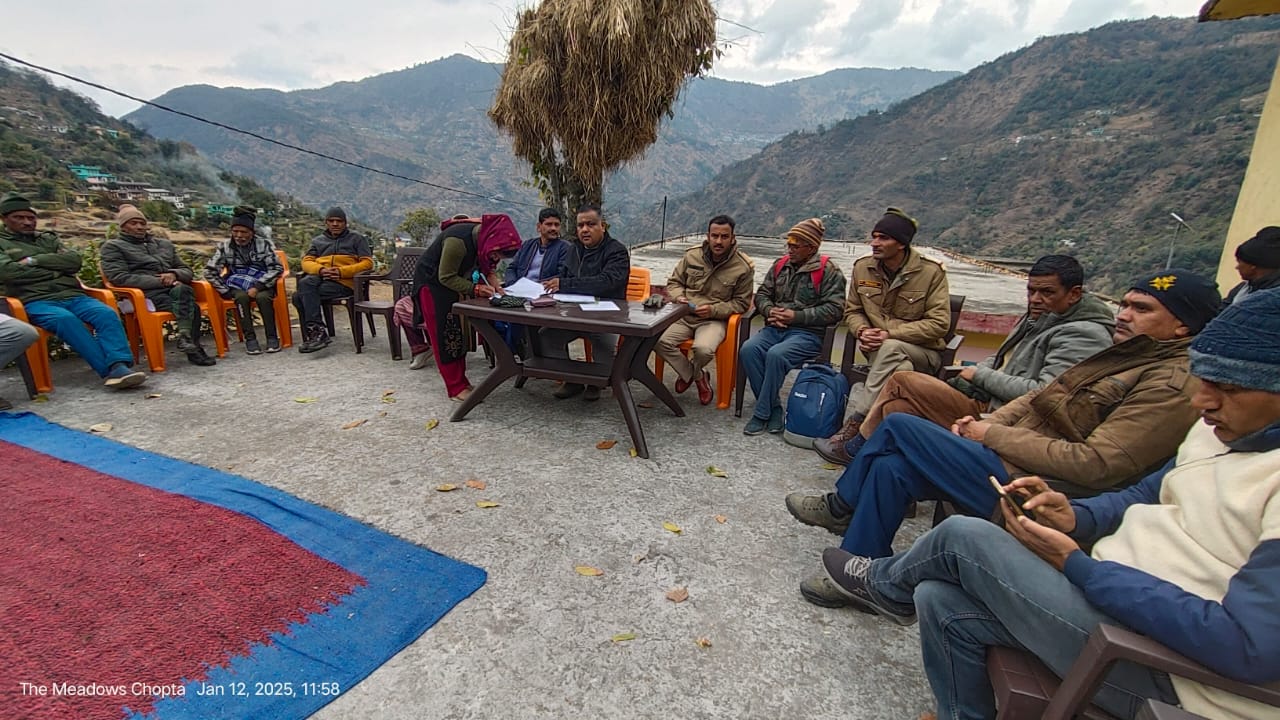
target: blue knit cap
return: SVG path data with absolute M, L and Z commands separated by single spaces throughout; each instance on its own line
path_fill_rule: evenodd
M 1280 394 L 1280 289 L 1251 293 L 1239 302 L 1225 309 L 1196 336 L 1189 348 L 1191 373 L 1205 380 Z

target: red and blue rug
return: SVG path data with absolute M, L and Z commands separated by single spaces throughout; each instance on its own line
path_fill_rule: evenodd
M 0 718 L 49 718 L 304 718 L 334 699 L 414 640 L 485 582 L 485 571 L 435 553 L 261 484 L 55 425 L 33 415 L 0 413 L 0 692 Z

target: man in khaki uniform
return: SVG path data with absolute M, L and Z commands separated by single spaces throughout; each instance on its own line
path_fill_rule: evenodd
M 717 349 L 726 336 L 728 319 L 731 315 L 745 313 L 750 303 L 753 291 L 754 269 L 752 260 L 736 247 L 735 221 L 727 215 L 718 215 L 709 221 L 706 241 L 699 246 L 689 249 L 675 267 L 667 283 L 668 296 L 674 302 L 690 305 L 694 313 L 669 326 L 656 345 L 656 353 L 677 372 L 675 391 L 682 394 L 692 384 L 696 384 L 700 403 L 707 406 L 714 396 L 708 373 L 704 368 L 713 360 Z M 680 343 L 693 339 L 692 350 L 688 359 L 679 349 Z
M 824 448 L 830 451 L 841 446 L 855 435 L 881 390 L 894 373 L 913 370 L 933 374 L 939 370 L 945 335 L 950 326 L 950 294 L 945 272 L 940 264 L 912 250 L 910 246 L 918 227 L 916 221 L 897 208 L 889 208 L 871 231 L 872 254 L 855 262 L 845 307 L 844 321 L 857 339 L 859 349 L 870 361 L 870 369 L 863 388 L 851 393 L 849 418 L 839 432 L 830 438 L 815 442 L 815 449 Z

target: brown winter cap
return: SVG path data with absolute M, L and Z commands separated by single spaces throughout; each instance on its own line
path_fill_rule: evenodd
M 120 206 L 115 219 L 117 226 L 121 227 L 130 220 L 139 219 L 146 221 L 145 215 L 133 205 L 126 204 Z
M 824 238 L 826 228 L 820 218 L 811 218 L 799 222 L 788 231 L 787 237 L 801 244 L 810 246 L 815 248 L 819 247 Z

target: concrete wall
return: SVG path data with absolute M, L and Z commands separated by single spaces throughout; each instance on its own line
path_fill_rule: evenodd
M 1235 249 L 1255 234 L 1260 228 L 1270 225 L 1280 225 L 1280 62 L 1278 62 L 1256 135 L 1248 167 L 1241 188 L 1219 265 L 1217 280 L 1223 294 L 1241 281 L 1235 270 Z

